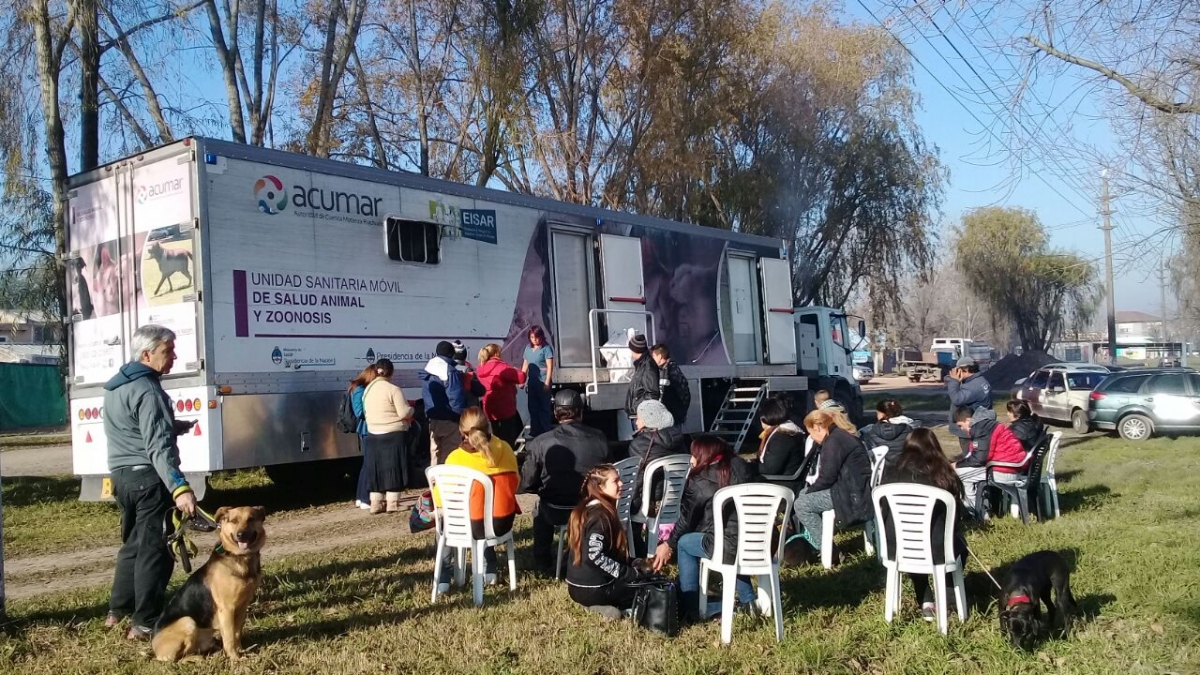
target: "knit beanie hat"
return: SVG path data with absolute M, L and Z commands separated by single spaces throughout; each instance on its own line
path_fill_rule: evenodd
M 454 346 L 449 341 L 441 341 L 436 345 L 435 354 L 440 357 L 452 358 L 455 352 Z
M 643 354 L 649 351 L 649 347 L 645 335 L 641 334 L 636 334 L 628 341 L 628 347 L 633 353 Z
M 467 357 L 467 349 L 464 343 L 459 340 L 454 340 L 451 344 L 454 350 L 453 359 L 457 361 L 466 361 Z
M 653 399 L 643 401 L 638 405 L 636 410 L 638 420 L 642 422 L 646 428 L 653 430 L 661 430 L 674 426 L 675 421 L 672 415 L 662 402 Z

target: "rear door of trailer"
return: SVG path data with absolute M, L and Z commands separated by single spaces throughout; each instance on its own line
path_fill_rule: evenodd
M 178 438 L 182 471 L 192 474 L 205 474 L 220 468 L 220 424 L 211 407 L 216 405 L 216 393 L 205 381 L 201 300 L 205 288 L 202 243 L 196 226 L 199 207 L 194 144 L 182 141 L 77 177 L 69 193 L 68 224 L 69 256 L 67 285 L 71 330 L 70 412 L 74 472 L 85 477 L 84 497 L 109 497 L 111 493 L 108 471 L 104 418 L 103 386 L 123 364 L 139 357 L 132 353 L 132 339 L 139 326 L 160 324 L 176 333 L 176 360 L 172 370 L 162 381 L 178 419 L 197 422 L 189 433 Z

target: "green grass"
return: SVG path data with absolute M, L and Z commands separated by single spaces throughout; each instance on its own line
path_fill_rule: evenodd
M 3 478 L 4 532 L 4 552 L 7 557 L 26 556 L 57 552 L 68 552 L 102 546 L 116 546 L 120 544 L 119 512 L 114 502 L 79 502 L 79 479 L 73 476 L 61 475 L 44 477 L 7 477 Z M 289 499 L 276 490 L 262 470 L 221 472 L 212 477 L 208 494 L 202 505 L 211 512 L 221 505 L 271 503 L 282 507 L 308 505 L 313 500 L 309 497 Z
M 49 431 L 8 433 L 0 435 L 0 451 L 22 447 L 30 447 L 71 444 L 70 432 L 55 429 Z
M 1006 518 L 967 533 L 972 548 L 998 577 L 1019 556 L 1044 548 L 1059 550 L 1075 567 L 1071 585 L 1084 614 L 1070 639 L 1049 642 L 1034 654 L 1013 651 L 998 633 L 993 587 L 972 560 L 966 578 L 972 615 L 964 626 L 953 617 L 948 638 L 920 620 L 907 587 L 904 611 L 891 626 L 883 622 L 883 569 L 859 551 L 831 572 L 812 566 L 784 569 L 785 640 L 777 644 L 767 622 L 739 616 L 731 648 L 719 647 L 717 624 L 694 625 L 672 641 L 587 614 L 571 603 L 562 584 L 521 575 L 518 593 L 490 587 L 482 610 L 470 606 L 469 591 L 458 590 L 435 606 L 429 600 L 433 537 L 429 533 L 389 543 L 270 562 L 248 625 L 249 659 L 233 668 L 220 654 L 199 663 L 168 667 L 148 661 L 144 648 L 130 645 L 102 627 L 107 591 L 101 588 L 12 603 L 6 637 L 0 637 L 0 671 L 30 674 L 107 673 L 577 673 L 997 673 L 1155 673 L 1200 671 L 1197 643 L 1200 626 L 1200 504 L 1195 439 L 1156 439 L 1140 445 L 1095 435 L 1063 448 L 1059 469 L 1063 519 L 1025 526 Z M 518 562 L 528 566 L 528 517 L 518 522 Z M 848 551 L 856 550 L 862 537 L 850 532 L 839 539 Z

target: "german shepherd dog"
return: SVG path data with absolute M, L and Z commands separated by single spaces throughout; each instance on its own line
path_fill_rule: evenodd
M 1069 585 L 1069 569 L 1065 560 L 1056 552 L 1044 550 L 1027 555 L 1014 563 L 1002 592 L 999 619 L 1002 632 L 1014 647 L 1031 651 L 1052 630 L 1064 638 L 1069 632 L 1076 607 Z M 1042 603 L 1048 608 L 1044 619 L 1041 610 Z
M 230 660 L 240 659 L 241 639 L 249 606 L 261 581 L 260 551 L 267 539 L 264 527 L 265 511 L 263 507 L 222 507 L 213 515 L 218 524 L 219 545 L 205 564 L 193 573 L 171 599 L 154 629 L 152 647 L 157 660 L 172 661 L 208 654 L 216 650 L 214 632 L 219 633 L 223 649 Z
M 156 298 L 160 293 L 161 287 L 165 282 L 169 288 L 169 292 L 175 292 L 170 277 L 177 272 L 185 277 L 190 287 L 193 283 L 190 267 L 192 252 L 185 250 L 165 249 L 156 241 L 148 248 L 148 254 L 158 265 L 161 276 L 160 280 L 154 292 Z

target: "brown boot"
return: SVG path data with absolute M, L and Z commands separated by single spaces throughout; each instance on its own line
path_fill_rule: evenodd
M 386 492 L 386 510 L 390 513 L 401 512 L 400 502 L 401 492 Z
M 385 512 L 385 498 L 383 493 L 375 492 L 370 492 L 370 506 L 369 513 L 373 515 L 380 514 Z

